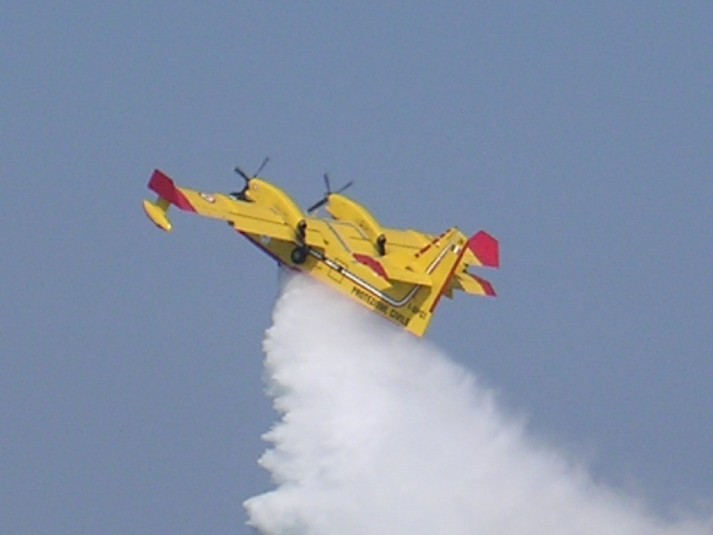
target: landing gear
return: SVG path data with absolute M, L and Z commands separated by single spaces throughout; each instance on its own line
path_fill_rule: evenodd
M 290 257 L 292 262 L 297 265 L 301 265 L 305 262 L 308 255 L 308 249 L 303 246 L 299 246 L 292 250 Z

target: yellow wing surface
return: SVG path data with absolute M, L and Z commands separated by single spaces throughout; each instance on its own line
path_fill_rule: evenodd
M 351 199 L 339 194 L 330 194 L 328 200 L 327 210 L 335 219 L 352 221 L 362 233 L 372 241 L 374 249 L 380 254 L 395 277 L 403 276 L 404 281 L 409 281 L 417 284 L 422 283 L 407 277 L 411 272 L 422 279 L 424 274 L 424 266 L 413 266 L 414 256 L 419 256 L 441 238 L 445 233 L 438 237 L 413 230 L 405 230 L 382 228 L 376 219 L 368 210 Z M 469 273 L 469 267 L 499 267 L 499 245 L 497 240 L 484 231 L 480 231 L 469 239 L 467 248 L 444 293 L 451 298 L 453 290 L 460 290 L 474 295 L 489 296 L 496 295 L 491 284 L 484 279 Z
M 472 294 L 494 296 L 495 292 L 487 281 L 469 273 L 469 266 L 499 267 L 498 241 L 482 231 L 469 238 L 453 227 L 437 237 L 416 231 L 381 228 L 376 219 L 363 207 L 349 198 L 336 194 L 328 195 L 327 210 L 333 219 L 307 216 L 285 192 L 266 181 L 258 178 L 249 179 L 245 189 L 238 194 L 206 193 L 178 186 L 161 171 L 155 170 L 148 185 L 158 196 L 157 201 L 144 201 L 144 209 L 148 217 L 162 230 L 169 232 L 173 229 L 167 214 L 171 206 L 207 217 L 225 221 L 276 260 L 289 268 L 305 272 L 419 336 L 423 335 L 442 296 L 452 297 L 454 289 Z

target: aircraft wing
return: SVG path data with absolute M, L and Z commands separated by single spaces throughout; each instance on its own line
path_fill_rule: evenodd
M 431 277 L 425 273 L 412 271 L 413 270 L 404 269 L 390 263 L 386 263 L 385 270 L 390 280 L 410 284 L 414 284 L 422 286 L 430 287 L 433 285 L 433 281 Z
M 311 246 L 321 249 L 327 249 L 330 243 L 337 244 L 339 248 L 353 264 L 360 264 L 367 267 L 381 279 L 388 282 L 386 284 L 400 283 L 430 287 L 433 283 L 431 278 L 427 273 L 405 268 L 404 262 L 389 255 L 383 256 L 376 256 L 372 243 L 357 229 L 355 224 L 336 221 L 327 221 L 319 218 L 307 217 L 305 243 Z
M 430 243 L 434 240 L 435 236 L 417 231 L 413 230 L 407 230 L 384 228 L 383 233 L 386 238 L 387 244 L 393 248 L 402 249 L 413 249 L 414 252 L 417 251 Z
M 210 194 L 177 186 L 172 179 L 159 170 L 155 170 L 149 182 L 148 187 L 159 195 L 156 202 L 144 201 L 144 209 L 151 220 L 160 228 L 170 233 L 172 226 L 166 214 L 171 204 L 184 211 L 193 212 L 206 217 L 227 221 L 238 230 L 246 233 L 263 235 L 282 240 L 294 240 L 294 231 L 284 220 L 280 215 L 266 207 L 253 203 L 239 200 L 227 195 L 218 193 Z

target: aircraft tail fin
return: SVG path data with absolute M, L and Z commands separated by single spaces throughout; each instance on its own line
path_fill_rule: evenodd
M 454 227 L 437 237 L 419 251 L 409 266 L 412 270 L 427 274 L 432 281 L 429 293 L 420 306 L 420 313 L 414 315 L 408 325 L 408 330 L 420 336 L 425 332 L 442 297 L 451 295 L 453 289 L 458 289 L 474 295 L 495 296 L 495 291 L 489 282 L 468 272 L 468 265 L 497 267 L 499 263 L 498 241 L 482 231 L 469 238 Z
M 500 268 L 500 263 L 499 244 L 498 240 L 485 231 L 481 230 L 472 236 L 468 241 L 468 247 L 471 254 L 466 258 L 468 265 L 472 265 L 495 268 Z
M 186 197 L 170 178 L 161 171 L 157 169 L 153 173 L 149 182 L 148 187 L 159 195 L 154 203 L 144 199 L 143 207 L 146 214 L 155 225 L 166 232 L 172 231 L 172 225 L 168 217 L 168 210 L 172 204 L 183 210 L 194 212 L 196 211 L 190 202 Z
M 450 228 L 417 252 L 413 261 L 409 264 L 408 268 L 416 272 L 428 275 L 432 283 L 420 304 L 418 313 L 413 315 L 406 329 L 421 337 L 428 328 L 435 310 L 441 298 L 448 290 L 450 282 L 468 249 L 466 236 L 455 228 Z
M 149 188 L 158 194 L 159 198 L 164 200 L 182 210 L 196 212 L 196 210 L 184 193 L 175 184 L 172 179 L 158 169 L 154 171 L 148 184 Z

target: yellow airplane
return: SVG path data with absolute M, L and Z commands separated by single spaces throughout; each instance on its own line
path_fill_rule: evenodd
M 481 296 L 495 296 L 495 291 L 489 282 L 468 272 L 469 266 L 499 268 L 499 245 L 496 239 L 482 230 L 469 238 L 456 228 L 450 228 L 437 237 L 417 231 L 383 228 L 367 209 L 340 193 L 352 183 L 332 193 L 326 174 L 327 193 L 305 213 L 286 193 L 276 186 L 256 176 L 250 176 L 236 168 L 245 181 L 243 191 L 231 193 L 207 193 L 176 186 L 172 179 L 158 169 L 154 171 L 147 186 L 158 195 L 155 202 L 145 200 L 142 204 L 147 215 L 156 226 L 169 233 L 173 227 L 166 214 L 171 205 L 185 211 L 224 221 L 264 251 L 281 265 L 310 275 L 418 336 L 424 336 L 441 297 L 452 297 L 455 290 Z M 313 217 L 312 213 L 323 205 L 333 219 Z

